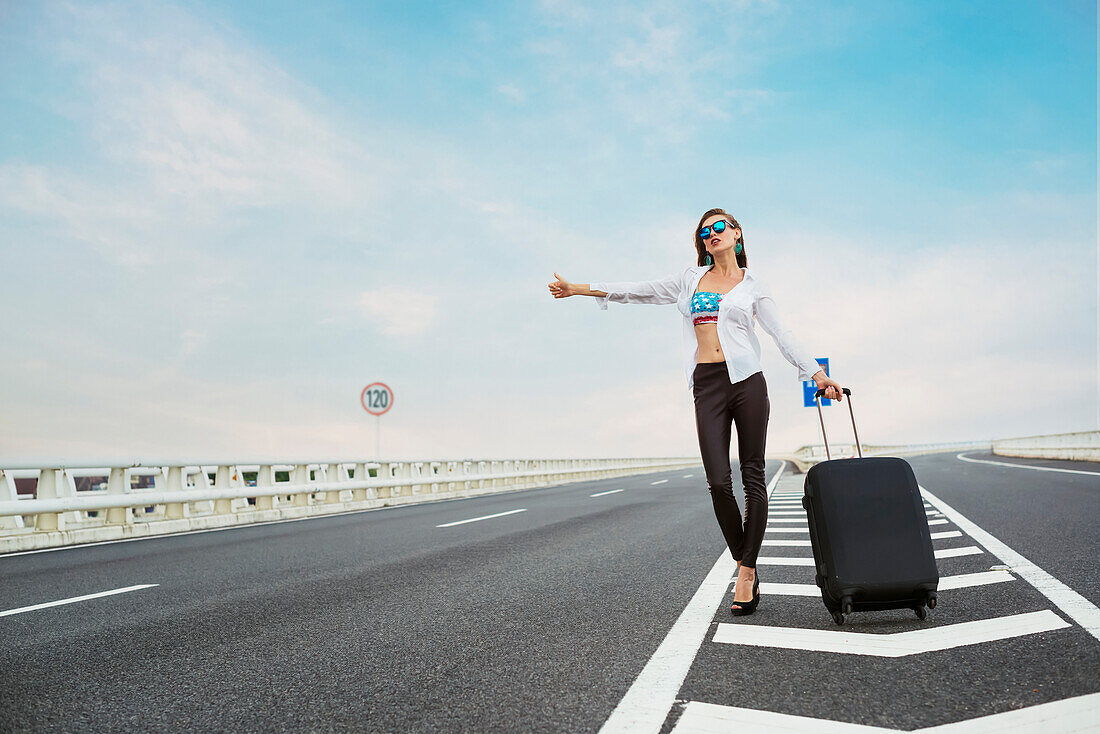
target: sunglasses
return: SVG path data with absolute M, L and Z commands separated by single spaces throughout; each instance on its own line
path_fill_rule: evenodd
M 732 227 L 735 225 L 725 220 L 719 220 L 711 225 L 703 228 L 698 233 L 700 238 L 706 240 L 712 233 L 721 233 L 725 231 L 727 224 Z

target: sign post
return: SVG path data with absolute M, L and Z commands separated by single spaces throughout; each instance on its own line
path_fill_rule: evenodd
M 816 407 L 814 395 L 818 389 L 816 383 L 812 380 L 802 380 L 804 403 L 804 407 Z M 828 377 L 829 375 L 829 362 L 828 358 L 816 358 L 816 360 L 823 369 Z M 831 400 L 822 396 L 821 401 L 822 406 L 827 406 L 831 405 Z
M 360 402 L 365 411 L 376 416 L 376 449 L 375 456 L 376 460 L 380 460 L 380 416 L 392 408 L 394 397 L 392 389 L 383 382 L 374 382 L 365 387 L 361 393 Z

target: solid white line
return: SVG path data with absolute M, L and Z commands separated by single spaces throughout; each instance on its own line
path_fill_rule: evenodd
M 79 596 L 9 610 L 0 612 L 0 617 L 12 615 L 63 605 L 74 603 L 97 598 L 120 594 L 147 588 L 158 586 L 158 584 L 142 584 Z
M 727 734 L 734 731 L 775 734 L 790 734 L 796 732 L 814 732 L 818 734 L 892 734 L 901 730 L 759 710 L 692 701 L 687 704 L 671 734 Z M 1014 732 L 1084 732 L 1097 730 L 1096 722 L 1100 720 L 1100 693 L 1093 693 L 932 727 L 913 730 L 908 734 L 986 734 Z
M 956 458 L 967 462 L 989 464 L 1003 466 L 1014 468 L 1028 469 L 1042 471 L 1047 471 L 1095 476 L 1100 476 L 1100 472 L 1046 467 L 1042 467 L 987 460 L 980 460 L 967 457 L 960 453 Z
M 652 482 L 651 481 L 651 486 L 653 485 L 657 485 L 661 484 L 666 483 L 670 480 L 666 479 L 663 479 L 665 480 L 660 480 Z
M 681 686 L 703 642 L 717 608 L 725 594 L 730 580 L 736 569 L 736 563 L 727 547 L 720 556 L 660 645 L 601 728 L 599 734 L 633 734 L 641 732 L 655 734 L 659 732 Z M 787 466 L 785 461 L 769 484 L 768 491 L 772 491 Z
M 1048 609 L 1035 612 L 1011 615 L 923 629 L 892 633 L 869 633 L 727 623 L 718 623 L 713 642 L 882 657 L 901 657 L 1067 628 L 1072 626 L 1052 611 Z
M 482 520 L 500 517 L 526 511 L 526 508 L 523 508 L 494 514 L 490 515 L 473 518 L 437 525 L 436 528 L 444 527 L 448 527 Z
M 614 490 L 610 490 L 593 494 L 590 494 L 590 497 L 597 497 L 620 492 L 625 491 L 622 489 L 616 489 Z
M 1096 638 L 1100 640 L 1100 609 L 1078 593 L 1043 570 L 978 526 L 922 486 L 918 485 L 923 494 L 960 528 L 995 556 L 1010 567 L 1012 571 L 1029 582 L 1065 613 Z

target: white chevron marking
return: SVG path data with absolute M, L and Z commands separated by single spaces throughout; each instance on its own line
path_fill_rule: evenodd
M 686 705 L 671 734 L 724 734 L 741 730 L 764 734 L 791 734 L 795 732 L 813 732 L 823 734 L 880 734 L 902 730 L 857 724 L 744 708 L 692 701 Z M 1013 732 L 1083 732 L 1096 730 L 1096 723 L 1100 718 L 1100 692 L 927 728 L 912 730 L 909 734 L 987 734 Z
M 981 572 L 940 577 L 937 590 L 941 591 L 1004 582 L 1013 581 L 1017 578 L 1005 571 L 987 571 Z M 780 583 L 775 582 L 760 582 L 760 595 L 770 594 L 794 596 L 803 596 L 820 597 L 820 589 L 814 584 Z
M 713 642 L 882 657 L 900 657 L 1066 628 L 1072 626 L 1050 610 L 1040 611 L 895 633 L 880 634 L 728 623 L 719 623 L 713 638 Z

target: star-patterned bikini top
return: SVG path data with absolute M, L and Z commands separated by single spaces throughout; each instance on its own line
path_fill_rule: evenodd
M 692 297 L 690 310 L 693 315 L 693 322 L 695 326 L 704 323 L 716 323 L 718 319 L 718 308 L 723 294 L 712 292 L 696 292 Z

